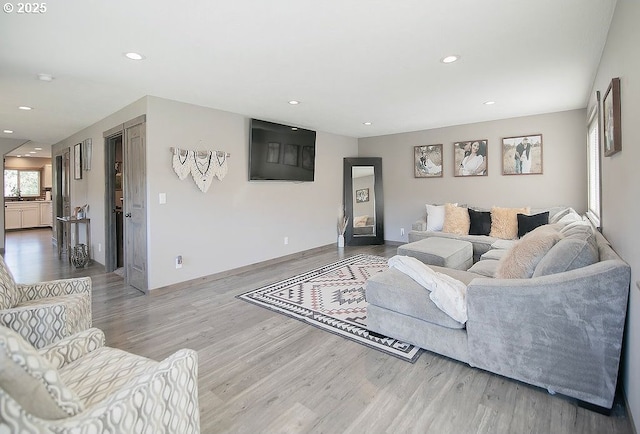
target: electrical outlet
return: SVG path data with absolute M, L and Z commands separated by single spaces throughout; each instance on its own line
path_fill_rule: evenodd
M 405 229 L 404 228 L 400 228 L 400 232 L 401 236 L 404 236 L 405 232 Z
M 101 243 L 98 243 L 98 252 L 101 252 L 102 250 Z
M 289 241 L 289 239 L 286 235 L 284 238 L 284 245 L 288 245 Z
M 177 270 L 178 269 L 182 268 L 183 262 L 183 260 L 182 255 L 178 255 L 175 260 L 175 265 Z

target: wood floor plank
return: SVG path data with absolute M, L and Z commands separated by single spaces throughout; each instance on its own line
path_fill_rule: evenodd
M 611 417 L 577 407 L 575 400 L 489 373 L 429 352 L 424 352 L 414 365 L 278 313 L 235 298 L 240 294 L 359 253 L 389 257 L 395 255 L 396 245 L 349 247 L 339 250 L 335 247 L 320 248 L 288 258 L 188 282 L 145 295 L 124 284 L 123 278 L 114 273 L 106 273 L 98 263 L 82 269 L 74 269 L 66 259 L 59 260 L 49 230 L 7 232 L 4 258 L 19 283 L 91 275 L 93 286 L 93 324 L 105 332 L 108 345 L 158 360 L 184 347 L 196 349 L 199 359 L 199 393 L 202 433 L 209 433 L 509 433 L 606 433 L 629 434 L 633 432 L 621 398 L 617 398 Z

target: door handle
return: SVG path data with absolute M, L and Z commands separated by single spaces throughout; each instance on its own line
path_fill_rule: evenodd
M 130 218 L 131 218 L 132 214 L 131 216 L 131 213 L 127 213 L 126 212 L 125 217 Z

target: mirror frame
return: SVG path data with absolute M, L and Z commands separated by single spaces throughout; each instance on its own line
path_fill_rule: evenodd
M 344 158 L 343 175 L 343 180 L 344 191 L 343 196 L 345 211 L 345 215 L 349 217 L 349 222 L 347 225 L 345 233 L 345 241 L 347 245 L 361 245 L 384 244 L 384 215 L 383 189 L 382 178 L 382 158 L 378 157 L 366 157 L 364 158 Z M 353 189 L 352 168 L 358 166 L 372 166 L 374 171 L 375 220 L 376 228 L 375 235 L 368 236 L 364 235 L 357 236 L 353 236 Z

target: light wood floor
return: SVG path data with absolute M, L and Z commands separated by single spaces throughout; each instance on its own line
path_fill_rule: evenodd
M 395 254 L 395 246 L 346 247 L 341 255 L 334 246 L 276 264 L 263 265 L 213 281 L 186 284 L 174 291 L 146 296 L 125 285 L 121 277 L 113 273 L 106 274 L 99 264 L 78 270 L 58 258 L 48 229 L 7 233 L 5 260 L 19 283 L 87 275 L 92 276 L 94 325 L 105 332 L 108 345 L 160 360 L 182 347 L 196 349 L 199 355 L 199 387 L 202 433 L 405 433 L 633 433 L 622 400 L 618 399 L 611 416 L 606 416 L 578 407 L 573 400 L 479 370 L 435 354 L 424 352 L 414 365 L 284 316 L 234 298 L 239 294 L 356 253 L 368 253 L 389 257 Z

